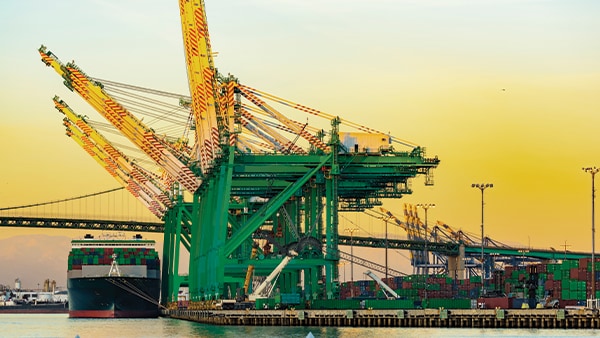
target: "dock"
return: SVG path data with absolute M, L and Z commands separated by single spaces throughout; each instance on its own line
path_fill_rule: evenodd
M 192 310 L 180 309 L 163 311 L 161 316 L 215 325 L 283 326 L 320 326 L 343 327 L 410 327 L 465 328 L 523 328 L 546 329 L 595 329 L 600 328 L 600 318 L 597 310 L 583 309 L 424 309 L 398 310 L 377 310 L 373 309 L 353 310 L 323 310 L 309 309 L 297 310 L 293 309 L 279 310 Z

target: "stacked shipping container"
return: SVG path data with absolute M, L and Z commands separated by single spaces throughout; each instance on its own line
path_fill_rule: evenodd
M 590 258 L 583 258 L 578 260 L 553 261 L 529 265 L 522 267 L 506 266 L 503 271 L 495 271 L 492 278 L 485 281 L 485 288 L 488 292 L 493 291 L 497 294 L 505 293 L 506 297 L 488 298 L 480 298 L 482 287 L 481 277 L 475 276 L 462 280 L 455 280 L 445 275 L 432 275 L 427 278 L 423 275 L 414 275 L 399 277 L 383 278 L 384 282 L 397 293 L 401 300 L 407 300 L 403 305 L 387 303 L 385 295 L 378 284 L 372 280 L 364 280 L 341 283 L 340 300 L 357 299 L 367 299 L 372 308 L 410 308 L 411 301 L 414 307 L 431 307 L 460 308 L 477 306 L 477 302 L 483 303 L 485 307 L 518 308 L 522 307 L 524 303 L 530 305 L 529 299 L 534 299 L 533 305 L 544 298 L 558 299 L 560 307 L 581 304 L 591 296 L 591 285 L 592 277 L 591 266 L 592 262 Z M 600 298 L 600 259 L 595 262 L 596 298 Z M 449 300 L 464 300 L 463 303 L 449 302 Z
M 148 270 L 159 270 L 160 266 L 160 260 L 158 254 L 154 249 L 146 248 L 121 248 L 117 247 L 97 248 L 91 247 L 89 248 L 83 247 L 81 248 L 73 248 L 69 254 L 68 259 L 68 271 L 75 270 L 81 270 L 83 265 L 111 265 L 113 260 L 112 255 L 116 254 L 116 260 L 119 265 L 145 265 Z

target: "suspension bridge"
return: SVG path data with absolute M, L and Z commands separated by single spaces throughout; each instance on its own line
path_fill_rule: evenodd
M 61 199 L 18 206 L 13 206 L 0 208 L 0 227 L 51 229 L 63 229 L 88 231 L 110 231 L 144 233 L 165 233 L 165 224 L 146 212 L 145 208 L 134 200 L 130 201 L 129 193 L 122 188 L 115 188 L 99 192 Z M 425 240 L 432 256 L 459 256 L 461 243 L 432 235 L 426 239 L 422 238 L 400 238 L 396 232 L 393 238 L 385 238 L 383 232 L 373 233 L 350 220 L 345 219 L 349 226 L 355 226 L 369 236 L 359 236 L 339 235 L 338 244 L 347 248 L 358 247 L 421 252 L 425 250 Z M 565 259 L 574 259 L 589 257 L 588 253 L 555 250 L 551 249 L 535 249 L 523 247 L 511 247 L 491 241 L 492 245 L 484 247 L 485 254 L 499 262 L 522 264 L 538 260 Z M 397 264 L 388 266 L 352 255 L 344 250 L 340 250 L 341 259 L 381 273 L 389 273 L 397 276 L 411 273 L 400 269 Z M 469 244 L 464 245 L 465 257 L 474 261 L 480 253 L 480 245 L 468 238 Z M 440 273 L 447 272 L 447 266 L 431 263 L 429 268 Z M 254 237 L 261 238 L 261 233 L 257 232 Z M 439 225 L 430 225 L 431 230 Z M 325 236 L 321 237 L 325 242 Z

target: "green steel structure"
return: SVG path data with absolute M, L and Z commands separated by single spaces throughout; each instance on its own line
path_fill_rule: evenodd
M 225 145 L 221 161 L 204 180 L 191 203 L 179 202 L 165 216 L 165 238 L 163 280 L 163 294 L 173 301 L 182 282 L 178 269 L 179 249 L 181 245 L 190 251 L 189 284 L 191 301 L 238 297 L 244 284 L 248 266 L 253 265 L 255 275 L 266 276 L 291 249 L 300 255 L 291 261 L 279 278 L 278 285 L 282 293 L 301 293 L 308 299 L 329 299 L 337 296 L 339 232 L 338 212 L 359 212 L 380 204 L 383 198 L 399 198 L 412 192 L 407 181 L 420 174 L 426 175 L 439 164 L 438 158 L 426 158 L 420 147 L 410 152 L 364 153 L 347 153 L 340 151 L 337 129 L 338 120 L 332 122 L 331 153 L 316 151 L 305 155 L 283 154 L 259 154 L 237 153 Z M 254 242 L 260 242 L 260 259 L 250 259 Z
M 420 175 L 425 176 L 425 184 L 432 184 L 432 170 L 438 166 L 439 159 L 426 157 L 424 148 L 397 140 L 386 134 L 271 95 L 241 84 L 232 76 L 222 76 L 214 67 L 203 0 L 180 1 L 180 12 L 190 94 L 189 98 L 180 98 L 178 107 L 168 108 L 159 120 L 164 124 L 150 127 L 131 111 L 137 108 L 146 114 L 154 100 L 138 104 L 123 96 L 123 90 L 110 92 L 111 82 L 90 77 L 73 62 L 63 63 L 43 45 L 38 49 L 42 62 L 60 75 L 68 89 L 79 94 L 98 114 L 110 122 L 117 132 L 140 150 L 145 157 L 138 161 L 124 152 L 89 123 L 87 116 L 77 114 L 58 95 L 53 98 L 54 106 L 62 115 L 67 134 L 164 223 L 162 298 L 164 303 L 175 302 L 182 283 L 189 287 L 192 304 L 224 298 L 241 297 L 252 271 L 258 277 L 268 275 L 291 251 L 298 254 L 278 276 L 277 285 L 282 293 L 303 294 L 306 299 L 330 299 L 336 296 L 338 288 L 339 234 L 338 212 L 360 212 L 382 204 L 382 199 L 396 199 L 412 192 L 408 181 Z M 296 111 L 322 118 L 331 124 L 323 128 L 299 122 L 276 110 L 262 99 Z M 179 122 L 183 135 L 163 135 L 154 128 L 172 129 L 173 111 L 181 108 L 187 113 Z M 189 252 L 189 266 L 186 278 L 180 277 L 179 264 L 182 248 Z M 391 145 L 395 141 L 406 147 L 407 151 L 399 151 Z M 340 131 L 341 124 L 360 132 Z M 188 134 L 193 134 L 194 140 L 188 146 Z

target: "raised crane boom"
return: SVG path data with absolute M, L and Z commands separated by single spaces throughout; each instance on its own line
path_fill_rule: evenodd
M 405 206 L 405 221 L 400 221 L 393 213 L 382 207 L 380 207 L 380 211 L 396 224 L 407 232 L 407 236 L 409 240 L 427 240 L 427 236 L 424 231 L 424 227 L 420 223 L 415 209 Z M 415 267 L 426 263 L 427 259 L 424 251 L 416 250 L 411 250 L 411 265 Z M 423 230 L 423 233 L 420 231 Z
M 406 221 L 402 221 L 396 217 L 393 213 L 382 207 L 379 207 L 382 213 L 391 220 L 399 227 L 406 231 L 409 240 L 414 240 L 423 239 L 419 236 L 419 232 L 417 229 L 418 225 L 415 225 L 413 218 L 409 217 L 408 215 L 405 215 Z M 406 210 L 405 213 L 406 214 Z
M 94 142 L 96 146 L 109 156 L 115 163 L 126 170 L 137 181 L 141 183 L 159 201 L 167 207 L 172 207 L 172 202 L 168 195 L 168 185 L 163 184 L 155 174 L 147 171 L 136 164 L 114 146 L 94 128 L 87 123 L 84 118 L 77 114 L 62 100 L 56 95 L 53 100 L 57 109 L 64 114 L 67 119 L 73 122 L 88 138 Z
M 75 141 L 99 163 L 133 195 L 139 200 L 158 218 L 162 218 L 167 208 L 172 206 L 172 202 L 168 197 L 166 192 L 160 188 L 153 182 L 153 178 L 149 176 L 138 167 L 132 164 L 127 157 L 115 148 L 99 133 L 93 128 L 81 117 L 75 114 L 68 105 L 57 97 L 54 97 L 55 108 L 65 115 L 64 124 L 67 129 L 67 134 Z
M 144 191 L 138 183 L 128 177 L 127 173 L 106 154 L 99 148 L 82 132 L 69 120 L 65 118 L 64 123 L 67 130 L 67 135 L 77 143 L 100 164 L 120 183 L 146 207 L 156 216 L 160 219 L 164 214 L 165 210 Z
M 319 149 L 326 152 L 330 152 L 330 147 L 322 141 L 299 126 L 262 100 L 248 87 L 239 84 L 238 88 L 240 91 L 241 95 L 257 106 L 262 110 L 288 127 L 297 135 L 301 136 L 314 146 Z M 293 146 L 293 142 L 289 141 L 284 147 L 289 148 Z
M 306 153 L 303 149 L 293 144 L 289 145 L 289 141 L 259 119 L 257 119 L 248 111 L 244 109 L 241 109 L 241 117 L 242 115 L 241 123 L 243 127 L 247 129 L 258 137 L 272 144 L 275 149 L 283 153 L 291 150 L 295 153 Z M 255 125 L 261 128 L 261 129 L 254 128 Z
M 328 114 L 324 112 L 296 103 L 259 90 L 244 85 L 244 88 L 255 95 L 271 100 L 278 103 L 309 114 L 330 120 L 336 118 L 340 120 L 342 124 L 350 126 L 358 130 L 369 133 L 384 134 L 384 133 L 363 125 L 358 124 L 348 120 Z M 394 137 L 392 141 L 414 149 L 418 147 L 417 145 L 411 142 Z
M 196 143 L 199 147 L 195 157 L 200 160 L 202 171 L 206 172 L 218 154 L 221 136 L 217 118 L 219 111 L 219 100 L 217 94 L 218 86 L 210 43 L 204 0 L 179 0 L 185 54 L 188 74 L 188 80 L 191 97 L 191 104 L 195 120 L 196 132 Z M 225 122 L 225 118 L 221 115 L 221 121 Z
M 59 59 L 42 45 L 39 50 L 42 60 L 47 66 L 51 66 L 57 73 L 65 79 L 65 85 L 80 94 L 93 108 L 110 122 L 170 175 L 190 192 L 195 192 L 201 183 L 188 166 L 170 151 L 170 146 L 162 140 L 149 128 L 106 93 L 99 82 L 93 80 L 86 75 L 73 63 L 62 64 Z

